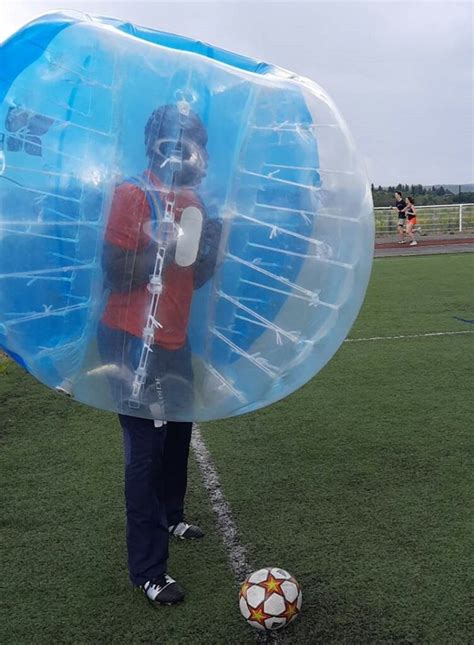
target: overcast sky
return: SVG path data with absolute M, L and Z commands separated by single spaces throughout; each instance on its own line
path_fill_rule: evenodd
M 368 170 L 370 181 L 384 185 L 401 183 L 465 183 L 474 181 L 473 140 L 474 105 L 473 86 L 473 5 L 469 2 L 336 2 L 227 2 L 160 2 L 153 0 L 146 2 L 81 0 L 0 0 L 0 42 L 24 23 L 42 13 L 60 7 L 116 17 L 161 30 L 182 34 L 271 63 L 312 78 L 326 89 L 335 101 L 349 125 Z

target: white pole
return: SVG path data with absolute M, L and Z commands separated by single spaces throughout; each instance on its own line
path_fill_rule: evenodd
M 459 232 L 462 232 L 463 228 L 463 204 L 459 204 Z

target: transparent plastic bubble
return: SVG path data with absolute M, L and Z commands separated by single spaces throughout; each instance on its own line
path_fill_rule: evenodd
M 319 371 L 341 345 L 357 315 L 369 280 L 373 250 L 373 215 L 369 187 L 349 133 L 333 103 L 319 86 L 295 74 L 197 42 L 108 19 L 74 14 L 49 14 L 27 25 L 0 47 L 0 346 L 43 383 L 91 406 L 145 418 L 176 420 L 206 420 L 249 412 L 278 400 L 300 387 Z

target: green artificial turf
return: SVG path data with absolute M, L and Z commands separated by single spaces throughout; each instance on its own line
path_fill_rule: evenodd
M 128 581 L 124 527 L 122 447 L 118 423 L 114 415 L 94 411 L 54 395 L 10 363 L 6 374 L 0 377 L 0 395 L 2 435 L 0 439 L 1 574 L 0 579 L 0 643 L 18 645 L 29 643 L 226 643 L 230 631 L 242 644 L 249 634 L 236 609 L 237 588 L 231 574 L 220 538 L 215 532 L 212 512 L 192 461 L 188 512 L 206 531 L 206 539 L 197 543 L 172 542 L 169 570 L 189 592 L 184 605 L 156 610 L 149 605 L 142 592 L 135 591 Z
M 287 399 L 252 415 L 206 424 L 203 431 L 253 566 L 280 566 L 291 571 L 303 585 L 303 614 L 281 637 L 282 643 L 466 643 L 471 642 L 469 597 L 473 547 L 472 540 L 472 353 L 474 334 L 346 343 L 332 360 L 310 383 Z M 192 461 L 188 514 L 207 530 L 202 543 L 172 543 L 170 571 L 185 587 L 188 595 L 183 606 L 153 610 L 128 582 L 126 566 L 121 441 L 116 418 L 56 396 L 12 364 L 0 359 L 0 506 L 1 510 L 0 643 L 188 643 L 199 645 L 255 643 L 255 635 L 239 615 L 235 585 L 196 466 Z M 376 261 L 366 303 L 350 336 L 360 338 L 445 331 L 472 331 L 474 326 L 454 319 L 454 315 L 472 320 L 472 255 L 458 255 L 384 259 Z
M 474 330 L 474 325 L 469 327 L 454 318 L 456 316 L 468 319 L 474 319 L 474 254 L 458 254 L 384 258 L 375 260 L 370 285 L 364 305 L 349 337 L 367 337 L 403 334 L 418 334 L 443 331 Z
M 472 615 L 469 598 L 474 549 L 472 527 L 472 436 L 473 418 L 472 391 L 474 335 L 452 336 L 346 343 L 323 371 L 294 395 L 253 415 L 208 424 L 205 438 L 218 463 L 224 489 L 255 566 L 278 566 L 289 569 L 301 582 L 304 595 L 304 614 L 285 634 L 284 643 L 468 643 L 472 637 Z M 446 331 L 474 331 L 474 326 L 453 319 L 453 314 L 472 320 L 472 256 L 458 256 L 384 259 L 376 262 L 366 304 L 350 336 L 358 338 Z

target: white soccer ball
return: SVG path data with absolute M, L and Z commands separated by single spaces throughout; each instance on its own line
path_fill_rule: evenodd
M 294 577 L 282 568 L 267 567 L 258 570 L 250 574 L 241 586 L 240 590 L 239 601 L 240 610 L 249 625 L 257 629 L 270 631 L 280 629 L 290 624 L 300 612 L 302 603 L 302 594 L 300 586 Z

